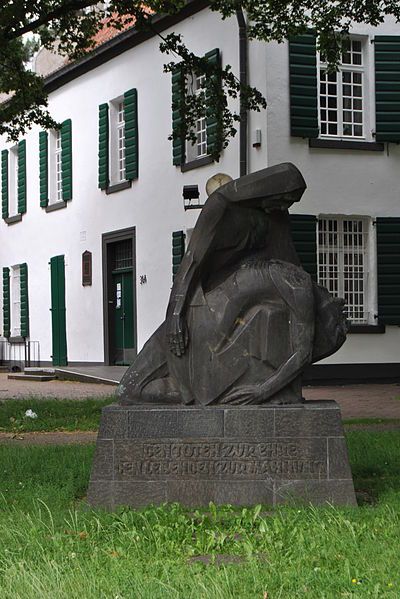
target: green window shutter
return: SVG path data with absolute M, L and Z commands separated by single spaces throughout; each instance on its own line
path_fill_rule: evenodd
M 213 105 L 209 102 L 207 102 L 206 124 L 207 134 L 207 153 L 217 159 L 222 149 L 222 108 L 223 96 L 220 77 L 219 73 L 211 75 L 211 84 L 215 90 L 215 87 L 219 94 L 219 101 L 217 106 Z M 220 50 L 217 48 L 205 54 L 205 57 L 210 65 L 217 66 L 219 67 L 221 63 Z
M 377 261 L 378 283 L 378 313 L 379 321 L 386 324 L 400 325 L 400 218 L 387 218 L 376 218 L 377 238 Z
M 61 150 L 62 172 L 62 196 L 64 202 L 72 199 L 72 124 L 71 119 L 66 119 L 61 126 Z
M 176 231 L 172 233 L 172 274 L 174 279 L 177 273 L 185 252 L 185 235 L 183 231 Z
M 315 215 L 299 215 L 291 214 L 290 219 L 292 236 L 296 251 L 300 260 L 301 264 L 305 271 L 309 273 L 314 281 L 317 281 L 317 220 Z
M 48 204 L 48 135 L 47 131 L 39 131 L 39 169 L 40 191 L 40 206 L 45 208 Z
M 26 212 L 26 199 L 27 195 L 26 176 L 26 140 L 21 140 L 18 144 L 18 180 L 17 184 L 18 192 L 18 213 L 22 214 Z
M 20 313 L 20 319 L 21 337 L 29 337 L 29 313 L 28 290 L 28 268 L 26 263 L 22 263 L 24 264 L 20 264 L 20 300 L 21 304 Z
M 131 180 L 138 178 L 138 122 L 137 99 L 137 89 L 132 89 L 124 93 L 124 107 L 125 129 L 125 153 L 126 175 L 126 179 Z
M 66 327 L 65 283 L 65 267 L 64 254 L 50 258 L 51 286 L 51 303 L 52 325 L 52 358 L 53 364 L 58 366 L 67 365 L 67 350 Z
M 375 52 L 375 90 L 376 112 L 376 140 L 382 142 L 400 142 L 400 36 L 376 36 L 374 40 Z
M 6 266 L 3 270 L 3 337 L 10 337 L 10 269 Z
M 2 192 L 2 219 L 8 218 L 9 214 L 9 203 L 8 199 L 9 195 L 9 191 L 8 186 L 9 188 L 8 159 L 8 150 L 3 150 L 1 153 L 1 170 Z
M 99 138 L 98 161 L 98 187 L 103 190 L 107 188 L 109 184 L 109 106 L 107 102 L 103 104 L 99 105 Z
M 178 134 L 182 125 L 185 88 L 184 74 L 181 65 L 177 65 L 172 72 L 172 131 L 174 135 Z M 185 162 L 185 141 L 183 135 L 181 135 L 172 141 L 173 157 L 173 165 L 179 166 Z
M 290 98 L 291 135 L 299 137 L 315 138 L 319 136 L 318 115 L 318 91 L 317 72 L 316 49 L 316 38 L 314 34 L 310 33 L 292 38 L 289 42 L 289 62 Z

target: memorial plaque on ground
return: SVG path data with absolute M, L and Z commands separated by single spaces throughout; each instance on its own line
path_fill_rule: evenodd
M 133 507 L 177 501 L 188 506 L 206 505 L 210 502 L 243 505 L 262 503 L 273 505 L 289 502 L 355 504 L 355 496 L 339 409 L 335 402 L 325 401 L 293 406 L 215 407 L 211 408 L 152 406 L 111 406 L 104 408 L 89 491 L 89 501 L 94 505 L 113 508 L 119 505 L 128 505 Z

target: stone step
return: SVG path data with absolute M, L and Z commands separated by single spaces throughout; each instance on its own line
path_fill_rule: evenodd
M 18 373 L 8 374 L 8 379 L 17 380 L 33 381 L 40 382 L 44 382 L 54 380 L 57 378 L 55 375 L 47 374 L 48 375 L 42 374 L 30 374 Z
M 24 369 L 24 373 L 28 375 L 47 375 L 45 376 L 51 375 L 55 375 L 55 369 L 51 367 L 25 367 Z

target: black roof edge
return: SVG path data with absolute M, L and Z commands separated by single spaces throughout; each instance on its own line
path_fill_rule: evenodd
M 153 37 L 158 33 L 172 27 L 183 20 L 201 11 L 209 6 L 209 0 L 188 0 L 184 8 L 174 15 L 159 15 L 155 16 L 152 22 L 154 31 L 138 31 L 133 27 L 123 32 L 94 49 L 91 53 L 75 62 L 71 63 L 52 73 L 45 78 L 45 92 L 51 93 L 76 78 L 92 70 L 115 57 Z

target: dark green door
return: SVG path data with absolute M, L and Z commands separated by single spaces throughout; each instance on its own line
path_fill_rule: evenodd
M 51 303 L 52 325 L 52 362 L 54 366 L 63 366 L 67 365 L 66 319 L 65 292 L 65 272 L 64 255 L 52 257 L 50 261 L 51 279 Z
M 114 336 L 113 345 L 115 353 L 114 360 L 114 364 L 131 364 L 135 356 L 134 331 L 134 301 L 133 278 L 133 273 L 132 269 L 127 269 L 126 271 L 114 272 L 112 276 L 113 284 L 113 328 Z

